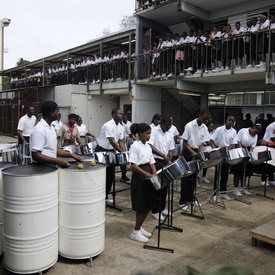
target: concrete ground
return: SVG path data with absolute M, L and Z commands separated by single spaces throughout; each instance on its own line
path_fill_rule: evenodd
M 235 265 L 248 267 L 254 274 L 275 275 L 274 259 L 275 255 L 275 246 L 259 241 L 256 247 L 252 246 L 249 231 L 271 220 L 275 220 L 274 200 L 256 194 L 264 194 L 264 189 L 259 183 L 261 178 L 253 177 L 251 181 L 251 196 L 245 198 L 250 204 L 235 200 L 225 201 L 226 210 L 215 204 L 209 203 L 208 199 L 212 192 L 213 184 L 197 184 L 197 196 L 202 206 L 202 210 L 205 220 L 194 216 L 195 215 L 201 216 L 200 212 L 196 210 L 193 215 L 187 214 L 182 216 L 182 211 L 174 211 L 172 225 L 159 231 L 155 228 L 158 222 L 149 215 L 144 224 L 144 228 L 153 234 L 148 245 L 152 246 L 152 249 L 144 249 L 143 244 L 130 240 L 129 235 L 134 225 L 135 213 L 131 211 L 130 195 L 129 190 L 117 193 L 116 198 L 116 205 L 121 211 L 110 207 L 106 207 L 105 247 L 103 252 L 92 260 L 92 266 L 88 260 L 70 260 L 60 256 L 57 263 L 43 273 L 49 275 L 77 274 L 81 275 L 92 274 L 170 274 L 187 274 L 187 266 L 191 266 L 206 274 L 226 265 Z M 178 208 L 178 202 L 180 187 L 179 183 L 174 184 L 174 209 Z M 128 189 L 128 184 L 119 182 L 120 173 L 116 173 L 116 190 Z M 267 187 L 266 196 L 275 197 L 275 187 Z M 212 183 L 214 169 L 210 168 L 207 173 L 208 178 Z M 0 136 L 0 143 L 14 141 L 9 138 Z M 0 274 L 13 274 L 1 266 Z M 232 176 L 230 175 L 228 190 L 232 190 Z M 176 231 L 175 227 L 184 230 L 181 232 Z M 232 198 L 232 192 L 228 193 Z

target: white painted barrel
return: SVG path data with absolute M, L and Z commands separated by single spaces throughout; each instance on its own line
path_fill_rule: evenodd
M 105 187 L 106 169 L 104 165 L 98 164 L 96 166 L 92 166 L 87 162 L 83 162 L 84 169 L 78 169 L 75 164 L 68 168 L 60 168 L 59 171 L 59 254 L 67 258 L 78 259 L 90 258 L 99 254 L 104 250 L 105 238 Z
M 14 167 L 6 168 L 2 170 L 3 184 L 3 212 L 4 216 L 3 239 L 3 248 L 5 265 L 7 269 L 15 273 L 26 274 L 40 272 L 54 265 L 58 258 L 58 169 L 52 165 L 22 165 Z
M 2 233 L 3 227 L 3 191 L 2 174 L 2 169 L 15 166 L 16 164 L 6 162 L 1 163 L 0 161 L 0 255 L 2 255 L 3 249 Z

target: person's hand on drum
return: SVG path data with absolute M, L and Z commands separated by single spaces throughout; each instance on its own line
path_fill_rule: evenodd
M 62 168 L 66 168 L 70 167 L 70 163 L 65 160 L 61 159 L 57 159 L 57 165 L 61 167 Z
M 81 161 L 82 163 L 83 159 L 81 156 L 75 154 L 72 154 L 72 157 L 77 161 Z

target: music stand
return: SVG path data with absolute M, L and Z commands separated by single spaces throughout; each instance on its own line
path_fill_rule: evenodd
M 169 197 L 170 197 L 168 194 L 168 214 L 162 224 L 160 217 L 161 217 L 161 211 L 159 211 L 158 225 L 155 227 L 158 229 L 157 246 L 153 246 L 145 244 L 143 247 L 145 249 L 158 250 L 158 251 L 174 253 L 174 250 L 172 249 L 160 247 L 160 231 L 162 227 L 163 224 L 167 218 L 167 216 L 169 217 L 170 204 Z M 163 179 L 164 175 L 163 171 L 164 166 L 162 161 L 162 165 L 161 182 L 160 193 L 159 206 L 159 210 L 161 209 L 162 199 L 162 189 L 164 186 L 164 181 Z M 172 230 L 176 230 L 176 229 L 176 227 L 172 229 L 172 225 L 169 229 Z M 180 232 L 182 232 L 182 229 L 179 231 L 181 229 L 179 229 L 176 231 Z M 170 183 L 168 186 L 168 191 L 170 188 Z M 167 229 L 168 229 L 168 227 L 164 228 Z M 172 215 L 172 212 L 171 213 Z
M 205 204 L 210 203 L 213 205 L 221 208 L 227 210 L 223 200 L 222 197 L 219 197 L 220 191 L 220 180 L 221 166 L 221 162 L 215 166 L 215 184 L 216 188 L 215 189 L 206 200 Z M 214 196 L 216 196 L 216 197 L 214 200 Z M 219 203 L 220 202 L 222 203 Z

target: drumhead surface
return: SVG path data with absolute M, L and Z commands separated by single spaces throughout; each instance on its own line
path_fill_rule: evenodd
M 49 173 L 54 171 L 57 170 L 57 167 L 49 165 L 37 164 L 32 164 L 28 165 L 20 165 L 12 167 L 6 168 L 2 170 L 2 174 L 7 175 L 22 176 L 26 176 L 39 175 Z
M 86 161 L 82 162 L 73 161 L 69 161 L 69 162 L 71 165 L 70 167 L 64 168 L 59 167 L 60 169 L 73 171 L 78 172 L 90 170 L 95 170 L 93 171 L 99 170 L 105 167 L 106 166 L 100 163 L 96 163 L 96 165 L 92 166 L 90 162 Z M 78 164 L 82 164 L 83 166 L 83 168 L 79 169 L 78 166 Z
M 4 168 L 3 169 L 5 168 L 17 166 L 17 164 L 16 163 L 6 162 L 0 162 L 0 169 Z

